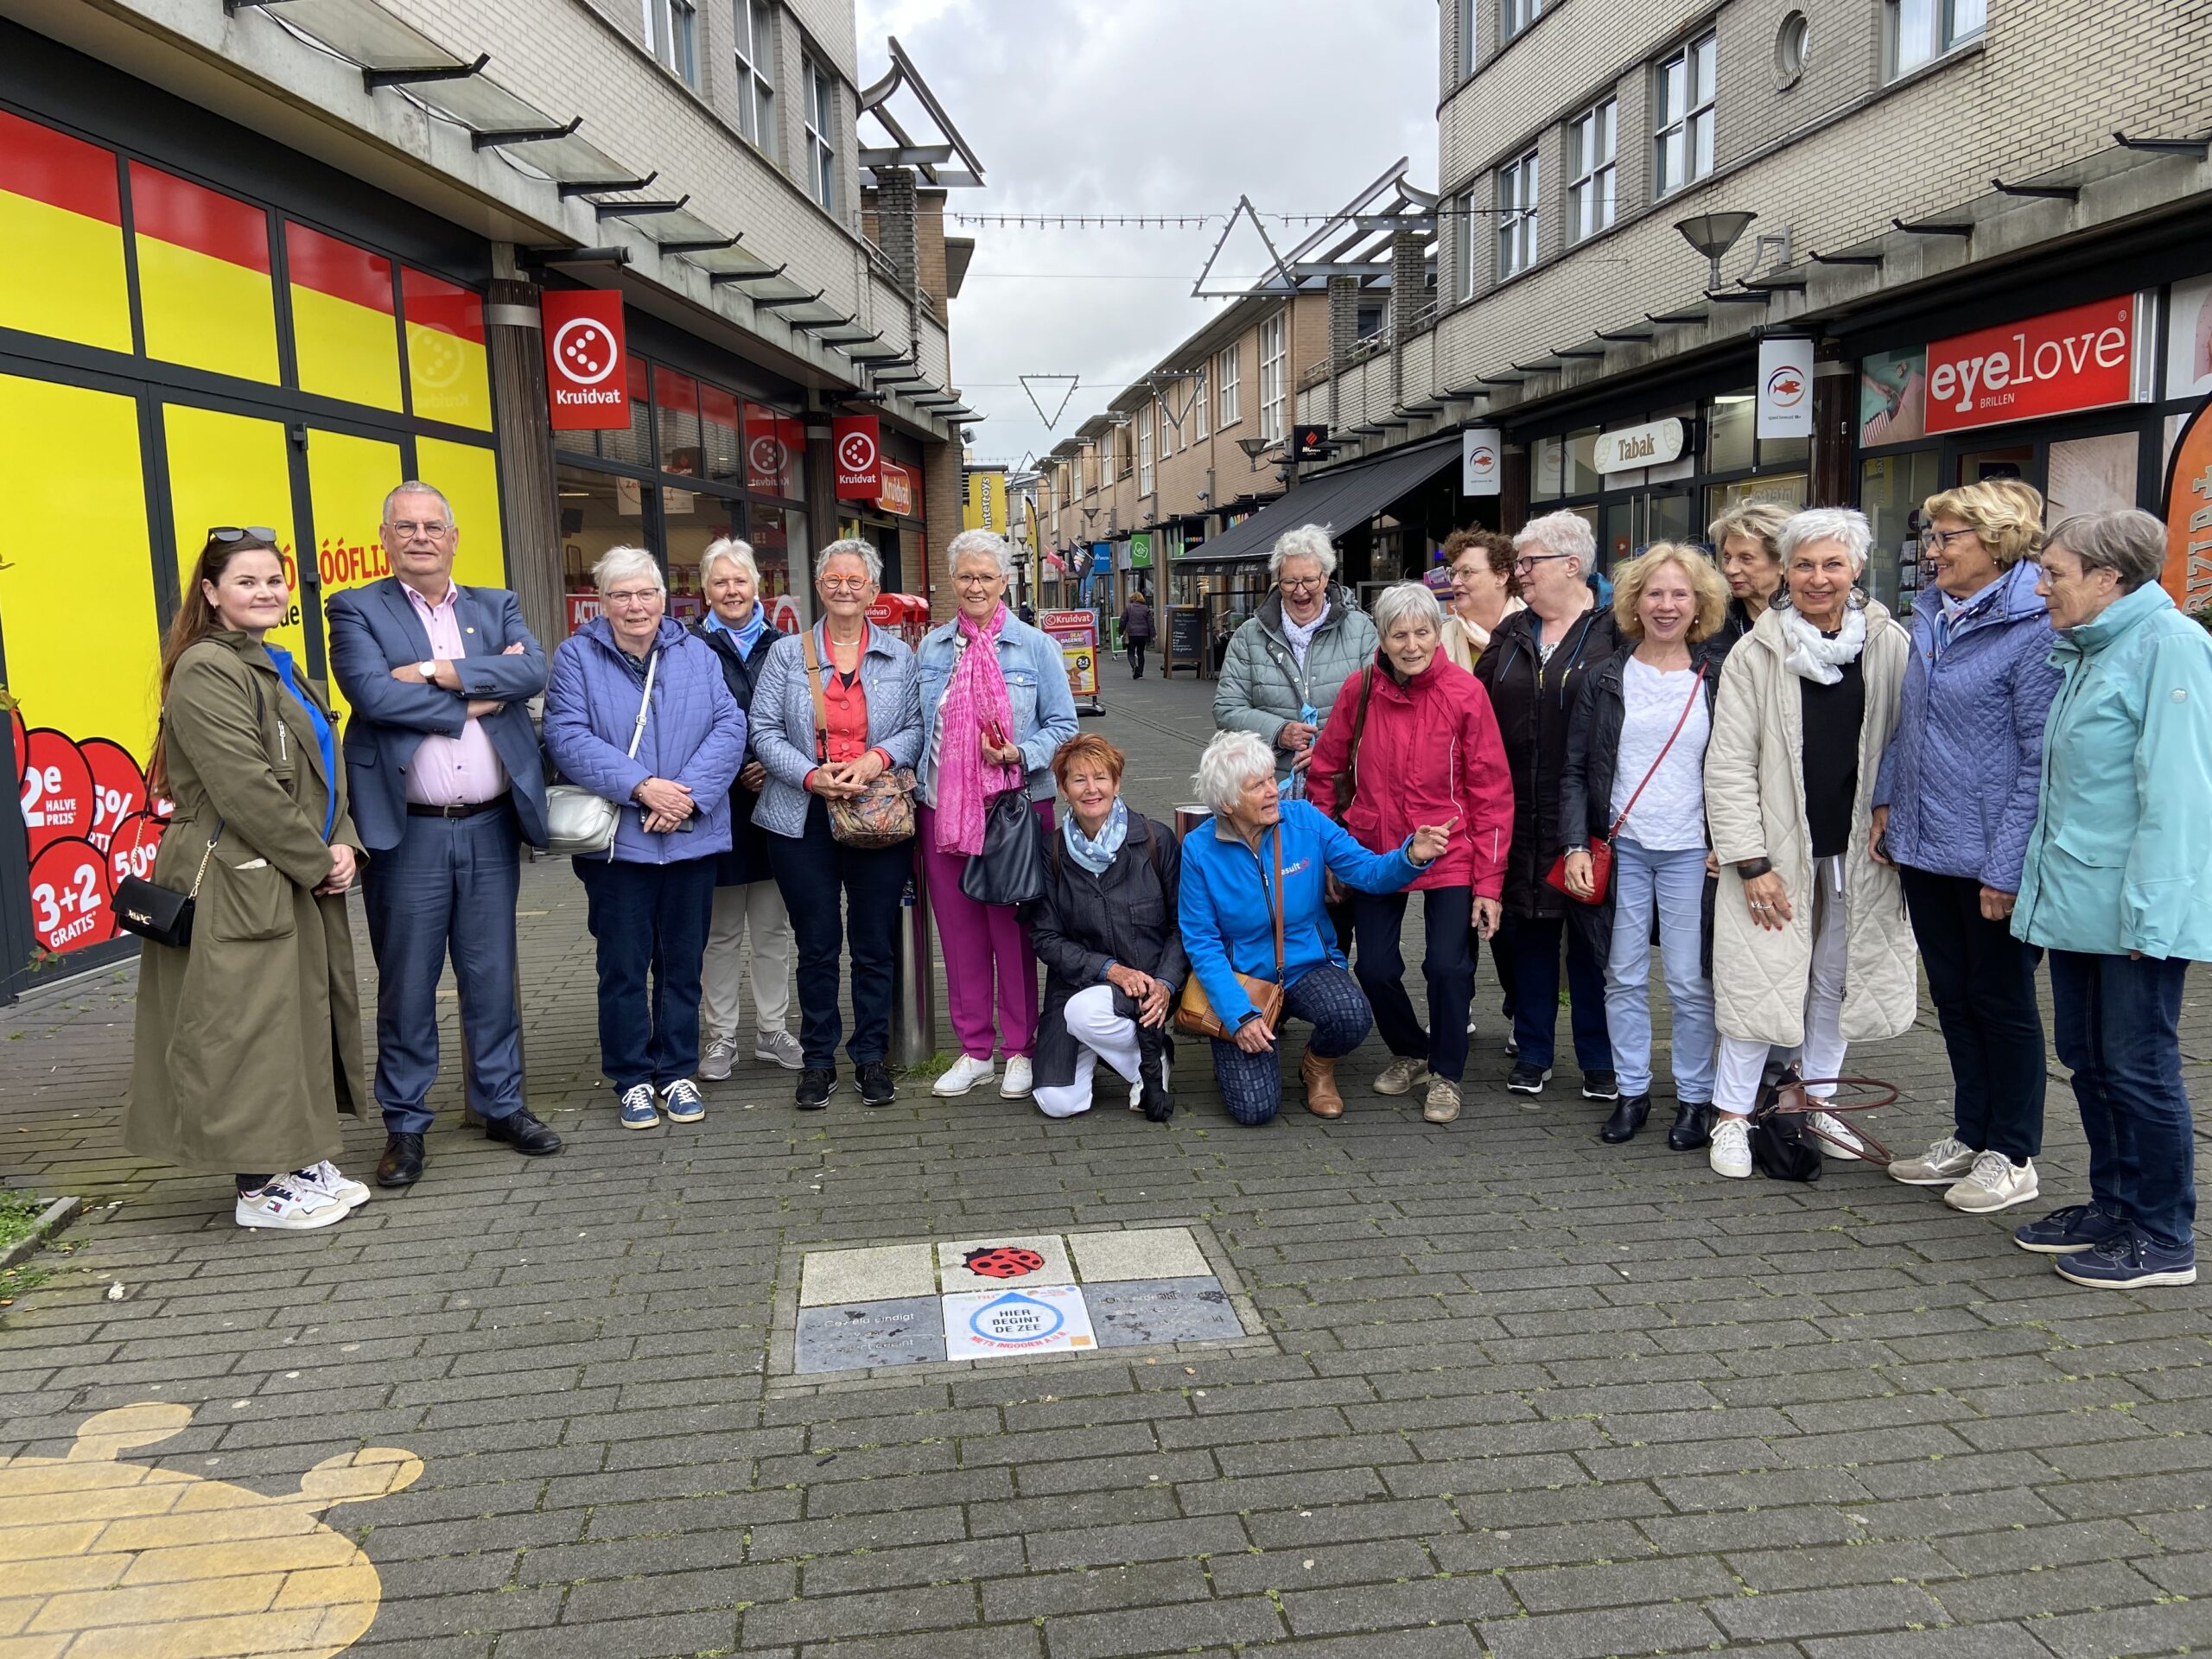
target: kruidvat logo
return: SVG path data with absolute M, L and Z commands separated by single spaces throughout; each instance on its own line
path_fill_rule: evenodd
M 620 365 L 620 349 L 612 333 L 595 318 L 576 317 L 564 323 L 554 335 L 553 355 L 556 369 L 569 385 L 552 387 L 554 403 L 569 408 L 620 405 L 625 396 L 620 388 L 602 385 Z
M 847 474 L 856 476 L 865 476 L 875 471 L 877 460 L 877 450 L 874 440 L 867 432 L 855 430 L 847 433 L 838 446 L 837 455 L 839 465 Z

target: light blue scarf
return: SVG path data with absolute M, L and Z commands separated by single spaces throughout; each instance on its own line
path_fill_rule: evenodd
M 1062 822 L 1064 841 L 1071 857 L 1095 874 L 1102 874 L 1108 869 L 1125 841 L 1129 819 L 1125 802 L 1117 797 L 1109 817 L 1096 840 L 1084 836 L 1072 811 L 1068 812 Z

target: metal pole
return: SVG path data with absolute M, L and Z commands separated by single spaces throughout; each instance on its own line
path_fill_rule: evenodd
M 893 965 L 893 1058 L 899 1065 L 910 1068 L 925 1063 L 936 1052 L 933 966 L 934 945 L 925 880 L 918 851 L 900 900 L 900 924 Z

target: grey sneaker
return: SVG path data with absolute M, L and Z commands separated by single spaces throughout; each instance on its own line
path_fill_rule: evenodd
M 787 1031 L 761 1033 L 757 1036 L 754 1057 L 756 1061 L 775 1065 L 785 1069 L 803 1070 L 803 1051 L 798 1039 Z
M 1444 1124 L 1455 1121 L 1459 1115 L 1462 1103 L 1459 1085 L 1450 1079 L 1431 1076 L 1428 1080 L 1423 1112 L 1424 1120 L 1429 1123 Z
M 1949 1207 L 1968 1213 L 1992 1213 L 2036 1199 L 2039 1195 L 2039 1179 L 2031 1159 L 2015 1166 L 2001 1152 L 1986 1151 L 1978 1155 L 1967 1174 L 1944 1192 L 1944 1200 Z
M 1974 1166 L 1979 1153 L 1955 1136 L 1947 1136 L 1933 1143 L 1923 1156 L 1894 1160 L 1887 1170 L 1891 1178 L 1902 1183 L 1916 1185 L 1950 1185 L 1963 1177 Z
M 699 1065 L 699 1075 L 707 1080 L 720 1081 L 729 1078 L 737 1051 L 737 1044 L 730 1039 L 715 1037 L 709 1041 L 702 1054 Z
M 1427 1074 L 1426 1062 L 1417 1058 L 1398 1057 L 1393 1058 L 1374 1081 L 1373 1088 L 1376 1093 L 1389 1096 L 1403 1096 L 1410 1092 Z

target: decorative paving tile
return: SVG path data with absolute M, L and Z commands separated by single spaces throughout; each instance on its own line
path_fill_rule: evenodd
M 947 1294 L 1023 1284 L 1070 1284 L 1075 1278 L 1064 1243 L 1058 1236 L 1021 1236 L 997 1235 L 938 1244 L 939 1288 Z
M 1111 1281 L 1173 1279 L 1211 1275 L 1211 1268 L 1187 1227 L 1135 1230 L 1073 1235 L 1066 1238 L 1081 1281 L 1086 1284 Z
M 803 1260 L 799 1301 L 804 1308 L 861 1301 L 933 1295 L 938 1287 L 929 1245 L 925 1243 L 850 1249 L 809 1252 Z
M 926 1295 L 834 1306 L 800 1308 L 798 1317 L 795 1370 L 801 1373 L 842 1370 L 945 1359 L 946 1349 L 938 1297 Z
M 942 1297 L 944 1348 L 947 1358 L 965 1359 L 1058 1351 L 1089 1351 L 1097 1345 L 1084 1292 L 1074 1286 L 1060 1284 L 948 1294 Z
M 1101 1346 L 1106 1348 L 1154 1344 L 1235 1339 L 1246 1334 L 1227 1293 L 1212 1276 L 1094 1283 L 1086 1287 L 1085 1296 Z

